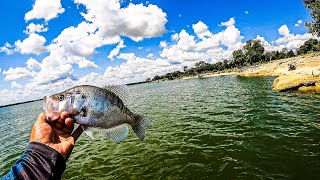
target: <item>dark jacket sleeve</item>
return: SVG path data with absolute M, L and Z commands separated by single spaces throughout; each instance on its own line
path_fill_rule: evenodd
M 61 179 L 61 177 L 66 168 L 66 164 L 64 158 L 60 153 L 48 146 L 40 143 L 34 142 L 30 142 L 25 152 L 18 160 L 7 175 L 2 178 L 6 180 L 9 179 L 39 179 L 43 180 L 50 179 Z

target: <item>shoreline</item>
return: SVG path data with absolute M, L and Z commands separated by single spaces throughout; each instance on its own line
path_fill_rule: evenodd
M 311 91 L 320 92 L 320 52 L 315 52 L 291 58 L 282 59 L 278 60 L 274 60 L 267 63 L 254 65 L 249 67 L 240 73 L 240 69 L 234 69 L 227 72 L 223 71 L 202 74 L 200 78 L 206 78 L 224 76 L 256 77 L 264 76 L 267 77 L 277 77 L 274 81 L 272 88 L 273 91 L 278 92 L 286 91 L 291 90 L 297 90 L 303 92 L 309 92 Z M 5 105 L 1 105 L 0 108 L 39 101 L 43 99 L 36 99 L 38 100 L 33 100 Z M 140 82 L 127 84 L 128 86 L 147 83 L 153 83 L 157 82 L 168 81 L 169 80 L 160 80 L 162 81 Z M 188 76 L 175 79 L 177 80 L 181 80 L 198 79 L 198 76 Z M 289 70 L 288 67 L 290 64 L 294 64 L 296 68 L 295 70 Z
M 206 78 L 224 76 L 229 76 L 252 77 L 276 77 L 272 86 L 272 90 L 276 92 L 281 92 L 291 90 L 296 90 L 304 92 L 308 92 L 313 91 L 320 92 L 320 52 L 314 52 L 294 57 L 277 60 L 273 60 L 266 63 L 253 65 L 240 72 L 240 69 L 234 69 L 227 72 L 222 71 L 202 74 L 200 78 Z M 182 80 L 197 79 L 200 77 L 196 76 L 188 76 L 175 79 L 176 80 Z M 295 69 L 289 70 L 289 65 L 294 65 Z M 170 80 L 162 80 L 160 81 L 153 81 L 150 83 L 166 81 L 172 81 Z

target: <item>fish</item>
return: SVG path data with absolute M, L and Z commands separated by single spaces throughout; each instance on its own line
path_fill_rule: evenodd
M 43 108 L 48 121 L 58 119 L 62 111 L 67 111 L 73 119 L 75 123 L 79 124 L 87 135 L 94 140 L 92 128 L 98 128 L 101 135 L 109 138 L 114 142 L 118 143 L 124 140 L 128 136 L 129 132 L 128 126 L 130 126 L 136 135 L 141 141 L 145 140 L 146 129 L 153 123 L 147 116 L 132 113 L 124 103 L 123 99 L 127 99 L 128 95 L 128 88 L 124 85 L 111 85 L 103 87 L 104 88 L 88 85 L 83 85 L 79 86 L 76 86 L 59 93 L 49 96 L 45 96 L 44 101 Z

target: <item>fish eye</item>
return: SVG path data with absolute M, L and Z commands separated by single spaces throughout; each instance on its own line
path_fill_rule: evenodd
M 66 98 L 65 97 L 64 95 L 59 95 L 59 97 L 58 97 L 60 101 L 62 101 Z

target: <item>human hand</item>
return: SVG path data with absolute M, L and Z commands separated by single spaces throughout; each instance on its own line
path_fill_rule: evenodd
M 30 142 L 38 142 L 46 145 L 54 149 L 60 153 L 64 158 L 67 161 L 71 153 L 73 148 L 76 141 L 83 131 L 80 126 L 72 133 L 74 128 L 74 124 L 73 120 L 69 116 L 69 112 L 62 112 L 59 119 L 51 122 L 48 122 L 44 113 L 41 113 L 34 124 L 30 137 Z

